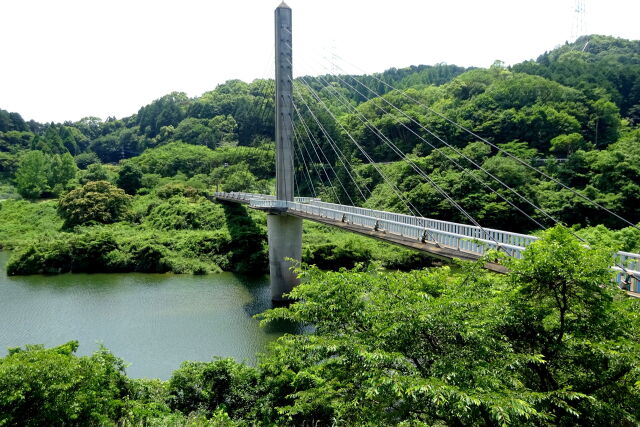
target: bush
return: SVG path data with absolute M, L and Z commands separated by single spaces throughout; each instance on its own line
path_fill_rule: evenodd
M 94 163 L 89 165 L 85 171 L 82 171 L 79 177 L 79 182 L 84 185 L 85 184 L 92 181 L 110 181 L 109 174 L 107 170 L 102 164 L 98 163 Z
M 78 341 L 72 341 L 58 347 L 46 349 L 42 346 L 29 346 L 9 349 L 9 354 L 0 360 L 0 425 L 97 425 L 110 424 L 121 418 L 125 404 L 124 399 L 128 391 L 123 361 L 102 348 L 90 357 L 79 357 L 75 355 L 78 345 Z
M 372 254 L 370 249 L 357 244 L 354 240 L 348 240 L 341 242 L 332 242 L 315 245 L 311 245 L 304 249 L 303 262 L 327 270 L 337 270 L 341 268 L 353 269 L 359 263 L 367 265 L 371 260 Z
M 156 238 L 152 235 L 139 235 L 125 239 L 106 229 L 89 230 L 76 235 L 65 233 L 54 239 L 42 241 L 35 241 L 28 244 L 22 249 L 14 253 L 7 264 L 8 275 L 49 274 L 72 272 L 143 272 L 160 273 L 169 271 L 171 267 L 169 263 L 170 251 L 164 246 L 154 242 Z
M 258 370 L 236 362 L 231 359 L 220 359 L 209 362 L 195 362 L 191 361 L 183 362 L 178 370 L 174 371 L 168 386 L 170 405 L 172 409 L 178 410 L 185 414 L 196 413 L 203 413 L 209 416 L 214 414 L 219 409 L 223 409 L 233 418 L 242 418 L 248 415 L 253 409 L 257 396 Z
M 67 229 L 79 225 L 95 223 L 109 224 L 124 219 L 130 204 L 131 198 L 122 190 L 105 181 L 87 182 L 83 187 L 72 191 L 67 194 L 60 199 L 58 205 L 58 212 L 65 222 L 64 225 Z
M 0 248 L 5 249 L 12 249 L 18 246 L 23 242 L 37 238 L 40 239 L 59 234 L 58 231 L 62 224 L 62 222 L 56 211 L 57 202 L 53 201 L 46 201 L 34 203 L 22 200 L 7 200 L 0 203 L 0 244 Z
M 159 198 L 164 199 L 169 199 L 175 196 L 181 196 L 187 198 L 195 198 L 207 195 L 205 192 L 183 183 L 169 183 L 160 187 L 156 190 L 156 194 Z
M 93 152 L 88 152 L 79 154 L 74 157 L 75 162 L 78 168 L 84 170 L 88 168 L 92 164 L 100 163 L 99 157 Z
M 202 199 L 198 202 L 193 202 L 183 197 L 177 196 L 159 204 L 152 209 L 147 218 L 148 223 L 159 229 L 164 230 L 218 229 L 224 226 L 225 222 L 224 215 L 221 207 Z
M 122 189 L 128 194 L 132 195 L 135 194 L 138 189 L 142 187 L 142 177 L 143 175 L 140 169 L 135 165 L 129 162 L 121 166 L 116 181 L 116 185 Z

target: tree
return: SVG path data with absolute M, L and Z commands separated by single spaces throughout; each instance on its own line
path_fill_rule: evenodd
M 78 168 L 83 170 L 88 168 L 92 164 L 96 163 L 100 163 L 100 158 L 93 152 L 85 152 L 87 153 L 82 153 L 75 156 L 75 161 Z
M 550 151 L 557 153 L 562 153 L 570 156 L 579 149 L 585 148 L 585 141 L 583 137 L 578 133 L 567 134 L 559 135 L 551 140 L 551 144 Z
M 258 370 L 241 364 L 229 359 L 219 359 L 211 362 L 183 362 L 178 370 L 174 371 L 168 385 L 171 407 L 187 414 L 195 412 L 203 412 L 210 416 L 221 406 L 234 418 L 241 418 L 253 412 L 257 395 Z
M 49 166 L 49 162 L 46 155 L 40 151 L 30 151 L 21 156 L 16 173 L 16 184 L 17 190 L 22 197 L 29 199 L 34 199 L 40 197 L 42 193 L 49 190 L 48 178 Z
M 75 178 L 78 169 L 72 155 L 68 152 L 61 155 L 55 155 L 51 156 L 50 161 L 48 175 L 48 184 L 55 194 L 60 194 L 71 180 Z
M 124 219 L 130 205 L 131 197 L 122 190 L 106 181 L 92 181 L 87 183 L 82 187 L 72 191 L 59 199 L 58 206 L 58 213 L 63 219 L 65 228 L 71 228 L 77 225 L 96 223 L 108 224 Z
M 640 350 L 638 301 L 629 298 L 611 282 L 609 251 L 586 248 L 563 227 L 555 227 L 527 249 L 522 260 L 509 261 L 510 274 L 502 277 L 482 270 L 482 263 L 466 264 L 462 274 L 452 275 L 448 268 L 400 273 L 374 271 L 322 272 L 314 268 L 302 269 L 302 283 L 290 293 L 297 302 L 288 307 L 270 310 L 263 315 L 267 321 L 281 319 L 313 325 L 314 333 L 281 338 L 261 362 L 262 382 L 270 392 L 261 406 L 275 418 L 280 414 L 294 424 L 329 423 L 394 425 L 401 424 L 483 425 L 510 424 L 598 425 L 637 424 L 640 420 L 638 379 L 640 371 L 634 357 Z
M 137 190 L 142 187 L 142 172 L 138 166 L 129 162 L 122 165 L 118 173 L 118 176 L 116 180 L 116 185 L 125 191 L 126 193 L 131 195 L 136 193 Z
M 10 348 L 7 357 L 0 359 L 0 425 L 102 425 L 111 419 L 111 424 L 124 416 L 125 396 L 129 394 L 124 362 L 102 348 L 90 356 L 79 357 L 75 355 L 78 345 L 78 341 L 71 341 L 60 346 L 48 349 L 42 346 L 30 345 L 23 348 Z
M 80 184 L 85 184 L 91 181 L 106 181 L 110 179 L 105 168 L 101 163 L 94 163 L 89 165 L 84 173 L 81 174 L 80 179 Z

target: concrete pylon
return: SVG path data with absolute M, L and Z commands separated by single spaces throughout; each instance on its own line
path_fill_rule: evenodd
M 292 10 L 283 2 L 275 11 L 275 54 L 276 112 L 275 116 L 276 126 L 276 194 L 278 200 L 294 201 L 294 151 L 292 136 L 292 31 Z M 296 276 L 290 269 L 296 261 L 301 261 L 302 233 L 302 219 L 284 214 L 267 214 L 269 253 L 270 277 L 272 301 L 287 301 L 283 294 L 290 292 L 299 282 Z

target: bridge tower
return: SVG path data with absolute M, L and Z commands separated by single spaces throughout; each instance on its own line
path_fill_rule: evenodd
M 278 200 L 287 201 L 294 201 L 294 151 L 292 136 L 293 132 L 292 125 L 292 84 L 292 11 L 283 1 L 275 11 L 275 69 L 276 97 L 275 101 L 276 109 L 275 119 L 276 151 L 276 196 Z M 301 257 L 302 237 L 302 219 L 290 215 L 273 213 L 267 215 L 271 295 L 273 301 L 285 301 L 283 294 L 292 290 L 299 282 L 296 276 L 290 269 L 294 264 L 289 259 L 300 261 Z

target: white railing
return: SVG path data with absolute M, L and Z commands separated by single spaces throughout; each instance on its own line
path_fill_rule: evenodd
M 500 243 L 479 237 L 471 237 L 453 232 L 440 230 L 371 216 L 320 206 L 316 203 L 309 203 L 289 202 L 277 200 L 251 199 L 250 207 L 261 208 L 277 208 L 306 213 L 321 218 L 326 218 L 350 224 L 359 225 L 372 230 L 398 235 L 411 240 L 435 244 L 439 246 L 474 255 L 483 256 L 488 250 L 495 249 L 501 250 L 516 258 L 521 258 L 524 247 L 505 243 Z
M 640 293 L 640 255 L 638 254 L 619 251 L 614 256 L 615 266 L 611 268 L 617 272 L 615 280 L 622 288 L 628 288 L 629 291 Z M 623 270 L 620 266 L 626 267 Z
M 342 210 L 361 215 L 371 216 L 380 219 L 388 220 L 430 229 L 462 235 L 474 239 L 482 239 L 501 244 L 524 247 L 539 238 L 533 236 L 499 230 L 468 225 L 427 218 L 376 210 L 357 207 L 339 205 L 330 203 L 313 201 L 312 204 L 329 208 Z
M 233 199 L 248 202 L 252 200 L 276 200 L 276 196 L 270 195 L 252 193 L 234 192 L 215 192 L 214 195 L 216 197 L 221 197 Z M 294 200 L 299 203 L 309 203 L 321 200 L 316 198 L 310 197 L 295 197 Z
M 318 199 L 306 197 L 295 198 L 295 202 L 276 200 L 275 196 L 259 194 L 233 192 L 229 193 L 219 192 L 215 196 L 223 197 L 248 202 L 251 207 L 262 209 L 275 208 L 301 212 L 321 218 L 326 218 L 350 224 L 358 225 L 373 230 L 397 235 L 416 241 L 432 243 L 439 246 L 478 256 L 486 254 L 488 250 L 498 249 L 516 258 L 522 258 L 522 251 L 539 237 L 516 233 L 438 220 L 364 208 L 323 202 Z M 615 280 L 622 287 L 634 292 L 640 292 L 640 254 L 619 251 L 615 254 L 613 270 L 617 272 Z

